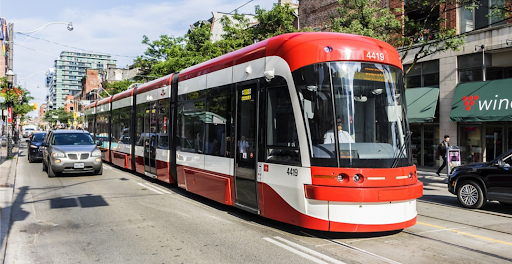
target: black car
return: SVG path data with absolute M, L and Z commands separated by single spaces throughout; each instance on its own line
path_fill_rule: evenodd
M 489 201 L 498 201 L 502 204 L 507 205 L 512 205 L 512 148 L 488 163 L 477 163 L 465 165 L 454 168 L 448 179 L 448 190 L 453 194 L 457 195 L 459 201 L 464 207 L 471 208 L 481 208 Z
M 29 162 L 40 161 L 42 160 L 42 154 L 41 143 L 43 142 L 46 135 L 46 132 L 36 132 L 38 133 L 33 133 L 30 137 L 29 145 L 28 158 Z

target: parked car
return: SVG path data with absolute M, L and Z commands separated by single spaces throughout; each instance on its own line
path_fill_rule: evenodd
M 54 130 L 49 132 L 42 144 L 43 148 L 43 170 L 48 172 L 48 177 L 53 177 L 58 173 L 76 173 L 91 172 L 97 175 L 101 175 L 103 171 L 101 152 L 97 147 L 88 131 L 79 130 Z
M 43 142 L 47 133 L 45 132 L 37 132 L 29 136 L 30 137 L 28 149 L 28 154 L 27 156 L 30 163 L 34 162 L 35 161 L 41 161 L 42 159 L 42 150 L 41 145 Z
M 489 201 L 498 201 L 504 205 L 512 205 L 512 149 L 511 149 L 489 162 L 483 163 L 477 163 L 465 165 L 454 168 L 448 179 L 448 189 L 450 193 L 457 195 L 459 201 L 464 207 L 477 209 L 483 207 Z

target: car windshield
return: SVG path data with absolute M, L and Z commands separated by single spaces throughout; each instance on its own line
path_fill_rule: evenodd
M 92 138 L 89 134 L 81 133 L 58 133 L 60 134 L 55 134 L 53 140 L 52 144 L 55 145 L 94 145 Z
M 33 136 L 31 141 L 34 142 L 42 142 L 44 139 L 46 135 L 47 134 L 37 134 L 33 135 Z

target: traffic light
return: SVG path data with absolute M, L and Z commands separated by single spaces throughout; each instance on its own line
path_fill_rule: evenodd
M 38 108 L 38 104 L 37 103 L 33 103 L 33 110 L 37 110 Z
M 78 113 L 77 112 L 73 112 L 73 118 L 75 118 L 76 119 L 78 115 Z

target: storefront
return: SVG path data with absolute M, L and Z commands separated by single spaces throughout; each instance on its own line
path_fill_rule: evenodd
M 410 124 L 412 151 L 414 164 L 418 166 L 427 166 L 431 167 L 436 166 L 436 156 L 437 146 L 440 142 L 439 137 L 439 133 L 438 108 L 439 88 L 433 87 L 421 87 L 419 88 L 408 88 L 406 91 L 407 115 Z
M 450 119 L 453 122 L 458 122 L 458 140 L 457 145 L 460 147 L 462 163 L 469 163 L 490 161 L 512 147 L 512 79 L 503 79 L 490 81 L 466 83 L 460 84 L 456 87 L 451 110 Z

